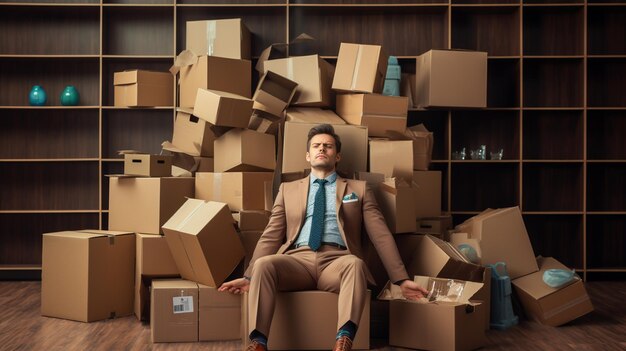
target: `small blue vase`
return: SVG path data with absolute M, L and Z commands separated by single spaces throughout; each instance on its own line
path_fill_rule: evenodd
M 31 106 L 43 106 L 45 105 L 47 100 L 47 96 L 45 90 L 41 87 L 38 85 L 34 85 L 36 86 L 33 86 L 29 94 L 29 102 Z
M 79 94 L 77 90 L 74 86 L 70 85 L 67 85 L 61 94 L 60 99 L 61 105 L 66 106 L 74 106 L 78 105 L 79 101 Z

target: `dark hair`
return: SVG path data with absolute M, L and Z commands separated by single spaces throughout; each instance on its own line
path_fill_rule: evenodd
M 321 134 L 326 134 L 331 136 L 334 138 L 336 147 L 337 153 L 341 152 L 341 143 L 339 135 L 335 134 L 333 126 L 329 124 L 320 124 L 310 129 L 308 134 L 307 145 L 307 152 L 310 148 L 310 142 L 312 138 L 316 135 Z

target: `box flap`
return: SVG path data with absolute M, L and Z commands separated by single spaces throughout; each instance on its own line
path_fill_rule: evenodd
M 213 217 L 223 209 L 228 204 L 219 202 L 201 200 L 188 198 L 187 200 L 173 216 L 163 225 L 163 227 L 173 231 L 186 233 L 194 235 L 199 233 Z
M 305 33 L 301 33 L 294 39 L 289 43 L 275 43 L 264 49 L 258 59 L 257 64 L 255 68 L 258 72 L 262 73 L 265 71 L 264 64 L 266 61 L 280 58 L 287 58 L 287 48 L 291 45 L 299 44 L 304 43 L 315 41 L 315 38 Z

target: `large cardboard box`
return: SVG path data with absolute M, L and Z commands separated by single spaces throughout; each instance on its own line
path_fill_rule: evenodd
M 244 256 L 244 250 L 235 230 L 234 222 L 227 205 L 224 203 L 194 199 L 188 199 L 180 208 L 162 227 L 177 267 L 182 277 L 212 287 L 219 287 L 233 271 Z
M 348 156 L 342 159 L 337 165 L 337 171 L 345 177 L 351 178 L 355 172 L 366 171 L 367 163 L 367 128 L 362 126 L 342 125 L 333 125 L 336 134 L 340 137 L 342 144 L 341 154 Z M 286 122 L 284 130 L 284 140 L 282 166 L 282 173 L 300 173 L 306 169 L 310 169 L 310 163 L 306 161 L 305 156 L 307 151 L 307 137 L 310 129 L 319 123 L 306 123 Z
M 227 203 L 231 211 L 252 210 L 265 210 L 265 182 L 273 182 L 273 172 L 226 172 L 224 173 L 196 173 L 196 198 Z
M 455 227 L 454 231 L 468 233 L 468 239 L 477 239 L 480 244 L 482 265 L 494 264 L 498 262 L 506 262 L 507 271 L 511 280 L 533 273 L 539 270 L 531 244 L 524 223 L 519 207 L 511 207 L 494 210 L 488 210 L 463 222 Z
M 330 124 L 334 125 L 341 124 L 346 124 L 346 122 L 340 117 L 331 110 L 325 110 L 318 108 L 308 108 L 291 108 L 287 109 L 285 117 L 286 121 L 293 122 L 316 124 Z
M 152 282 L 151 301 L 151 318 L 150 322 L 152 342 L 194 342 L 198 341 L 198 310 L 199 304 L 198 285 L 194 282 L 178 279 L 174 280 L 155 280 Z
M 254 172 L 273 171 L 276 166 L 276 144 L 274 136 L 246 129 L 232 129 L 215 140 L 214 145 L 215 154 L 214 159 L 214 168 L 215 172 Z
M 171 170 L 172 176 L 179 177 L 193 177 L 196 172 L 213 172 L 213 166 L 214 162 L 212 157 L 192 156 L 175 147 L 172 143 L 165 141 L 161 144 L 163 150 L 172 156 L 172 168 Z
M 239 236 L 243 245 L 245 253 L 244 264 L 244 270 L 248 268 L 251 259 L 254 253 L 254 251 L 259 240 L 263 233 L 263 230 L 251 230 L 247 231 L 240 231 Z
M 194 106 L 194 115 L 211 123 L 217 126 L 230 127 L 247 128 L 252 112 L 253 100 L 239 95 L 221 91 L 201 89 L 200 87 L 197 91 L 196 102 Z
M 431 50 L 416 58 L 416 80 L 413 92 L 413 100 L 417 107 L 451 107 L 482 108 L 486 107 L 487 95 L 487 52 L 481 52 L 450 50 Z
M 174 90 L 174 85 L 173 76 L 168 72 L 157 72 L 142 70 L 132 70 L 114 73 L 114 106 L 127 107 L 150 106 L 173 106 Z
M 395 234 L 402 233 L 413 233 L 416 229 L 415 204 L 415 200 L 417 192 L 415 188 L 402 181 L 398 181 L 393 178 L 391 178 L 380 184 L 376 193 L 376 197 L 379 203 L 381 211 L 391 232 Z
M 248 127 L 246 128 L 262 133 L 269 134 L 277 136 L 280 125 L 284 117 L 279 117 L 272 115 L 260 110 L 253 110 Z
M 185 153 L 191 156 L 214 157 L 214 142 L 225 130 L 225 128 L 216 127 L 208 122 L 193 115 L 193 110 L 177 109 L 176 119 L 175 119 L 172 144 L 178 151 Z
M 232 214 L 234 218 L 238 225 L 238 229 L 241 231 L 263 231 L 266 227 L 269 221 L 271 215 L 271 211 L 261 210 L 243 210 Z
M 546 270 L 551 269 L 561 269 L 568 270 L 568 268 L 553 258 L 549 257 L 545 258 L 538 256 L 537 261 L 539 267 L 539 271 L 513 280 L 512 283 L 527 315 L 542 324 L 553 326 L 559 326 L 593 311 L 593 306 L 591 302 L 581 279 L 577 275 L 575 280 L 568 284 L 558 288 L 552 288 L 543 282 L 543 275 Z
M 411 184 L 413 176 L 413 145 L 411 140 L 386 140 L 374 139 L 369 141 L 369 167 L 370 172 L 383 174 L 388 178 L 392 177 L 401 178 L 406 182 Z
M 283 112 L 292 100 L 295 94 L 298 83 L 295 82 L 271 71 L 266 71 L 261 78 L 253 97 L 254 102 L 253 109 L 260 110 L 278 117 L 282 117 Z
M 389 137 L 389 132 L 404 133 L 407 123 L 407 97 L 385 96 L 377 94 L 339 94 L 337 97 L 337 104 L 336 109 L 338 115 L 350 124 L 368 126 L 368 136 Z
M 441 171 L 415 171 L 413 174 L 413 186 L 417 189 L 415 201 L 416 218 L 420 218 L 437 217 L 441 215 L 441 202 L 442 176 Z
M 420 234 L 429 234 L 437 237 L 443 240 L 448 230 L 452 229 L 452 217 L 449 215 L 442 215 L 442 216 L 423 218 L 417 219 L 417 228 L 416 232 Z
M 404 134 L 413 141 L 413 155 L 414 159 L 413 164 L 414 170 L 418 170 L 427 171 L 431 162 L 434 142 L 434 136 L 433 132 L 428 131 L 423 124 L 418 124 L 420 125 L 412 126 L 406 129 Z
M 136 317 L 140 320 L 149 320 L 150 302 L 150 290 L 151 283 L 154 278 L 175 278 L 179 277 L 178 270 L 172 256 L 164 236 L 149 234 L 136 233 L 135 291 L 134 306 L 134 312 Z
M 228 292 L 220 292 L 215 288 L 199 284 L 199 302 L 198 321 L 199 333 L 198 337 L 199 341 L 235 340 L 241 338 L 241 316 L 242 296 L 233 294 Z
M 251 62 L 247 60 L 242 60 L 211 56 L 201 56 L 186 63 L 180 70 L 179 89 L 179 106 L 185 108 L 194 108 L 198 88 L 228 92 L 246 97 L 251 99 Z
M 134 233 L 129 232 L 90 230 L 48 233 L 43 235 L 41 298 L 41 315 L 88 322 L 133 314 L 133 296 L 135 245 Z
M 299 106 L 307 106 L 328 107 L 334 105 L 334 95 L 330 88 L 331 82 L 334 72 L 334 67 L 323 59 L 316 55 L 292 57 L 265 61 L 263 68 L 266 72 L 269 70 L 297 83 L 296 92 L 291 104 Z
M 197 21 L 186 21 L 186 49 L 191 51 L 198 55 L 205 55 L 223 57 L 235 59 L 245 59 L 249 60 L 251 57 L 251 36 L 248 29 L 239 17 L 234 19 L 207 20 Z
M 172 157 L 163 155 L 156 155 L 133 153 L 128 153 L 124 155 L 124 174 L 128 175 L 132 175 L 152 177 L 168 177 L 172 175 L 171 173 Z
M 153 234 L 162 234 L 161 227 L 178 209 L 184 203 L 186 198 L 194 196 L 194 178 L 179 177 L 157 178 L 134 178 L 110 177 L 109 182 L 109 230 L 119 230 Z
M 383 51 L 381 46 L 375 45 L 366 45 L 346 43 L 341 43 L 339 50 L 336 69 L 331 89 L 348 92 L 381 93 L 386 75 L 388 57 Z

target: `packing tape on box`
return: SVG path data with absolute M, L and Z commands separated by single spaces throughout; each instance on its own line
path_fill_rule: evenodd
M 213 173 L 213 199 L 216 201 L 220 201 L 222 200 L 221 193 L 222 177 L 222 173 Z
M 207 46 L 208 44 L 207 50 L 208 50 L 207 54 L 210 56 L 213 56 L 215 37 L 216 39 L 216 22 L 214 21 L 209 21 L 207 27 L 207 42 L 208 40 Z
M 358 82 L 357 81 L 359 73 L 360 64 L 361 60 L 361 45 L 358 45 L 357 50 L 357 54 L 355 64 L 355 68 L 352 77 L 351 86 L 350 90 L 355 90 L 355 88 Z
M 208 201 L 203 200 L 199 200 L 202 202 L 197 205 L 195 209 L 188 214 L 176 227 L 175 230 L 180 231 L 184 228 L 184 227 L 191 219 L 200 208 L 206 203 L 208 203 Z
M 287 59 L 287 78 L 291 79 L 289 80 L 294 80 L 294 74 L 293 63 L 293 59 Z

